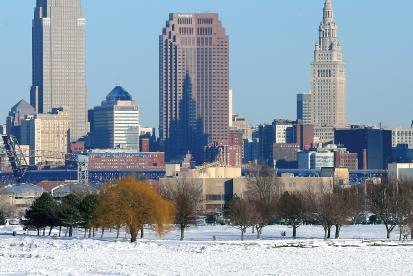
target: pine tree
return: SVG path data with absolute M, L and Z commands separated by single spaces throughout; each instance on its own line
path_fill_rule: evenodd
M 40 235 L 40 229 L 44 228 L 49 226 L 51 231 L 53 227 L 57 226 L 58 222 L 57 205 L 55 201 L 51 195 L 47 193 L 43 193 L 41 197 L 35 200 L 30 208 L 26 212 L 24 224 L 28 227 L 35 227 L 37 230 L 37 234 Z
M 87 229 L 89 229 L 94 226 L 93 225 L 93 221 L 97 207 L 98 207 L 98 199 L 96 195 L 87 195 L 80 203 L 79 207 L 81 214 L 82 222 L 81 220 L 81 225 L 85 230 L 85 237 L 86 235 Z
M 0 225 L 5 225 L 6 223 L 6 218 L 3 213 L 4 212 L 0 211 Z
M 62 227 L 63 226 L 68 227 L 69 231 L 69 237 L 73 237 L 73 228 L 77 227 L 81 222 L 82 221 L 82 217 L 80 209 L 79 210 L 80 206 L 81 200 L 77 195 L 73 194 L 70 194 L 63 198 L 61 206 L 60 218 Z

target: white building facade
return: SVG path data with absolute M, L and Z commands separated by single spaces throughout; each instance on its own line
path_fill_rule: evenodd
M 100 106 L 95 107 L 93 113 L 93 143 L 95 148 L 102 149 L 128 149 L 139 150 L 140 120 L 139 108 L 135 101 L 133 101 L 131 96 L 125 89 L 120 86 L 116 86 L 107 96 Z

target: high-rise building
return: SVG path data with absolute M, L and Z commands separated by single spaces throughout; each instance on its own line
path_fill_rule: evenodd
M 29 145 L 30 151 L 30 165 L 58 165 L 60 166 L 65 164 L 65 156 L 67 153 L 69 148 L 70 130 L 69 131 L 70 120 L 69 113 L 63 108 L 54 108 L 49 114 L 39 114 L 32 116 L 28 116 L 22 121 L 21 130 L 21 143 L 25 145 Z
M 102 149 L 130 149 L 139 150 L 139 138 L 140 134 L 139 111 L 138 105 L 132 99 L 131 95 L 123 88 L 117 85 L 107 96 L 100 106 L 95 107 L 93 113 L 93 144 L 95 148 Z
M 229 106 L 228 104 L 229 108 L 229 127 L 232 127 L 233 123 L 233 91 L 231 88 L 229 91 Z
M 26 118 L 24 117 L 33 115 L 37 114 L 33 107 L 24 100 L 22 100 L 12 107 L 6 120 L 6 126 L 7 133 L 8 135 L 12 135 L 16 138 L 19 143 L 21 143 L 21 127 L 22 121 Z
M 226 143 L 229 125 L 229 41 L 218 15 L 214 13 L 199 13 L 191 14 L 171 13 L 159 41 L 160 69 L 159 82 L 160 86 L 159 105 L 160 138 L 166 150 L 167 159 L 171 160 L 184 155 L 189 151 L 193 154 L 197 163 L 202 162 L 204 148 L 211 143 Z
M 85 21 L 81 5 L 81 0 L 37 0 L 34 15 L 32 30 L 32 74 L 31 103 L 38 113 L 49 113 L 54 108 L 63 107 L 69 112 L 70 118 L 71 139 L 76 140 L 88 133 L 87 109 L 87 97 L 85 55 Z
M 301 94 L 297 94 L 297 120 L 301 120 L 303 125 L 308 125 L 312 124 L 312 109 L 311 94 L 309 93 L 305 93 Z
M 319 30 L 319 42 L 315 45 L 314 58 L 312 65 L 312 119 L 313 125 L 321 127 L 337 127 L 342 128 L 346 126 L 345 103 L 346 80 L 345 65 L 343 58 L 342 48 L 337 38 L 337 28 L 334 16 L 333 6 L 331 0 L 326 0 L 323 12 L 323 20 L 320 25 Z

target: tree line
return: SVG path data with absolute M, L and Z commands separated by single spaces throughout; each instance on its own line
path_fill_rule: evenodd
M 400 239 L 405 238 L 407 232 L 413 233 L 413 182 L 395 182 L 387 181 L 380 184 L 359 185 L 348 188 L 335 187 L 332 193 L 326 190 L 316 194 L 310 191 L 301 193 L 280 193 L 274 170 L 262 168 L 254 171 L 248 178 L 248 190 L 241 199 L 236 196 L 225 206 L 224 213 L 228 224 L 240 229 L 242 241 L 247 230 L 251 227 L 259 240 L 265 227 L 277 223 L 285 224 L 292 228 L 293 238 L 297 237 L 299 227 L 304 224 L 322 225 L 325 238 L 340 238 L 342 225 L 354 224 L 358 218 L 371 212 L 372 223 L 380 223 L 385 226 L 387 239 L 398 225 Z M 198 215 L 203 213 L 203 197 L 202 186 L 183 179 L 177 180 L 175 184 L 155 187 L 146 182 L 130 178 L 111 182 L 102 187 L 98 194 L 84 195 L 70 194 L 60 200 L 55 200 L 51 195 L 46 193 L 36 200 L 26 212 L 23 222 L 26 228 L 36 229 L 38 235 L 46 235 L 47 228 L 49 236 L 58 227 L 60 236 L 63 228 L 65 236 L 72 236 L 75 228 L 83 228 L 85 237 L 94 237 L 99 229 L 103 238 L 105 230 L 115 230 L 117 239 L 122 228 L 130 234 L 131 242 L 136 241 L 139 234 L 144 237 L 144 226 L 149 226 L 161 236 L 171 230 L 174 224 L 179 227 L 181 241 L 185 236 L 185 229 L 194 224 Z M 0 221 L 4 220 L 0 213 Z
M 173 223 L 180 227 L 180 239 L 184 239 L 185 229 L 195 223 L 197 217 L 202 208 L 202 187 L 198 186 L 186 181 L 177 181 L 175 185 L 156 188 L 146 182 L 132 178 L 128 178 L 108 183 L 101 188 L 98 194 L 85 195 L 69 194 L 61 200 L 55 200 L 50 194 L 45 193 L 39 198 L 35 200 L 24 216 L 23 223 L 27 229 L 37 229 L 37 235 L 46 235 L 46 228 L 50 236 L 53 229 L 58 228 L 60 238 L 63 227 L 66 236 L 72 237 L 74 228 L 83 228 L 85 237 L 94 237 L 99 229 L 103 238 L 105 230 L 116 230 L 116 238 L 119 238 L 120 230 L 124 229 L 130 234 L 131 242 L 136 241 L 139 234 L 142 239 L 144 235 L 144 225 L 150 225 L 160 236 L 171 230 Z
M 400 240 L 406 237 L 406 233 L 410 232 L 410 238 L 413 239 L 413 181 L 385 181 L 379 184 L 370 184 L 346 187 L 335 186 L 332 192 L 326 190 L 316 194 L 310 190 L 300 193 L 280 193 L 277 185 L 276 176 L 273 170 L 263 167 L 257 167 L 249 177 L 249 192 L 242 198 L 235 197 L 228 205 L 226 209 L 226 214 L 232 225 L 241 231 L 241 240 L 243 240 L 247 229 L 252 228 L 256 233 L 258 240 L 264 227 L 275 223 L 282 223 L 291 227 L 293 231 L 292 237 L 297 238 L 297 229 L 304 224 L 322 225 L 324 232 L 324 239 L 332 238 L 332 230 L 335 230 L 334 238 L 339 239 L 342 225 L 355 224 L 357 219 L 370 213 L 371 222 L 383 224 L 386 230 L 386 237 L 390 238 L 392 231 L 398 226 Z

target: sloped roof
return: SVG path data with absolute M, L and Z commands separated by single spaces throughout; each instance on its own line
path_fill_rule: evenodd
M 23 99 L 21 100 L 11 108 L 10 115 L 18 113 L 20 113 L 21 116 L 30 115 L 35 115 L 36 113 L 36 112 L 33 106 L 32 106 L 24 100 Z

